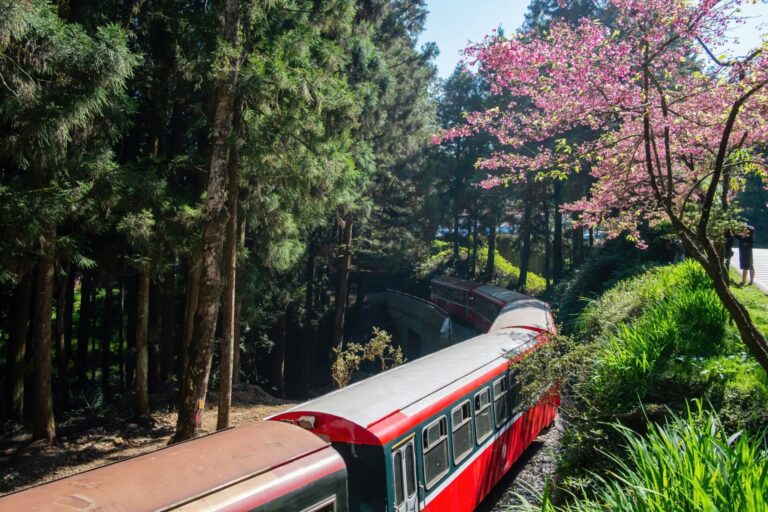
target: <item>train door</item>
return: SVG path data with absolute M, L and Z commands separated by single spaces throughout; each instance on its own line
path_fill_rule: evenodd
M 415 454 L 414 441 L 412 438 L 408 443 L 398 448 L 392 453 L 395 499 L 394 508 L 394 512 L 418 512 L 418 498 L 416 477 Z

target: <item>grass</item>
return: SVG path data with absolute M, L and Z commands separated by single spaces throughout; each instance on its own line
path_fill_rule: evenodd
M 560 486 L 579 496 L 585 488 L 592 495 L 594 479 L 590 472 L 618 471 L 620 467 L 612 456 L 626 444 L 624 436 L 606 425 L 618 419 L 642 434 L 648 415 L 657 421 L 662 421 L 668 410 L 684 416 L 689 400 L 700 399 L 711 405 L 725 429 L 732 431 L 758 432 L 768 424 L 768 375 L 747 350 L 715 292 L 711 282 L 701 267 L 691 260 L 677 264 L 652 267 L 618 282 L 584 308 L 574 324 L 576 328 L 568 343 L 554 343 L 556 353 L 536 367 L 533 356 L 529 375 L 523 371 L 521 376 L 534 382 L 537 374 L 554 375 L 563 387 L 563 413 L 570 423 L 564 437 L 560 468 Z M 754 287 L 734 288 L 735 295 L 749 310 L 758 327 L 768 333 L 768 297 Z M 634 510 L 658 510 L 640 507 Z
M 768 336 L 768 296 L 755 286 L 738 287 L 734 286 L 732 290 L 737 299 L 749 310 L 750 315 L 760 331 Z M 733 281 L 740 282 L 741 277 L 733 270 L 731 276 Z
M 703 408 L 697 401 L 693 409 L 689 407 L 684 416 L 671 415 L 671 419 L 666 425 L 648 424 L 647 434 L 643 436 L 619 424 L 612 425 L 623 439 L 625 448 L 622 454 L 608 454 L 617 469 L 610 479 L 597 475 L 592 475 L 596 483 L 593 495 L 581 495 L 565 506 L 555 507 L 545 495 L 540 510 L 544 512 L 594 512 L 609 510 L 615 512 L 685 512 L 699 510 L 703 511 L 764 512 L 768 501 L 768 454 L 765 448 L 765 436 L 763 432 L 751 437 L 741 432 L 727 434 L 718 415 Z M 535 508 L 526 502 L 519 510 L 531 511 Z

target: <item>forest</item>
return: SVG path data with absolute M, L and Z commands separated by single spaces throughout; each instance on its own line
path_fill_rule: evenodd
M 638 110 L 599 62 L 591 63 L 605 79 L 606 103 L 583 99 L 602 95 L 579 82 L 576 70 L 549 62 L 565 58 L 532 35 L 553 33 L 576 54 L 604 51 L 588 37 L 567 39 L 585 18 L 615 31 L 614 39 L 633 33 L 621 18 L 621 2 L 532 0 L 519 34 L 502 30 L 467 48 L 467 60 L 446 79 L 437 78 L 435 43 L 419 43 L 428 15 L 426 0 L 0 0 L 0 368 L 0 436 L 57 445 L 75 436 L 74 419 L 88 417 L 90 427 L 137 425 L 151 433 L 161 412 L 172 412 L 175 424 L 164 429 L 173 444 L 202 434 L 204 416 L 216 414 L 216 430 L 232 426 L 233 392 L 246 385 L 275 401 L 305 399 L 333 389 L 333 355 L 351 343 L 371 340 L 363 315 L 366 295 L 391 288 L 426 297 L 431 277 L 448 274 L 521 291 L 550 301 L 566 334 L 589 341 L 614 339 L 585 296 L 611 308 L 612 286 L 672 260 L 678 243 L 700 267 L 679 267 L 674 277 L 717 303 L 715 332 L 729 347 L 706 356 L 748 358 L 751 380 L 768 364 L 763 321 L 747 303 L 763 299 L 732 293 L 722 261 L 723 233 L 747 222 L 757 227 L 757 243 L 768 241 L 768 193 L 765 188 L 765 89 L 748 94 L 760 107 L 741 124 L 729 121 L 722 157 L 685 153 L 669 144 L 666 97 L 686 87 L 699 88 L 709 68 L 683 44 L 672 43 L 677 75 L 646 76 L 645 94 L 660 102 L 659 111 L 632 120 L 599 117 Z M 623 182 L 622 142 L 657 130 L 660 135 L 647 143 L 649 163 L 662 184 L 651 190 L 641 168 Z M 615 375 L 606 370 L 600 393 L 607 422 L 628 413 L 634 397 L 622 396 L 620 386 L 640 383 L 647 374 Z M 722 135 L 723 117 L 695 104 L 684 107 L 698 115 L 684 144 L 704 145 Z M 736 88 L 766 82 L 758 51 L 743 64 L 741 78 L 725 63 L 713 76 Z M 586 380 L 584 355 L 567 339 L 553 349 L 575 354 L 576 378 L 559 366 L 543 371 L 532 357 L 533 372 L 582 385 Z M 593 433 L 594 422 L 585 420 L 571 435 L 593 432 L 565 462 L 584 467 L 604 437 Z M 600 58 L 624 58 L 631 69 L 631 34 Z M 649 294 L 661 301 L 672 297 L 649 273 Z M 640 306 L 616 312 L 631 328 Z M 733 414 L 764 418 L 743 400 Z M 533 78 L 532 52 L 542 53 L 536 64 L 552 76 Z M 24 483 L 3 479 L 0 493 Z M 678 357 L 697 357 L 696 350 L 679 349 Z M 672 172 L 673 157 L 689 170 Z M 680 207 L 681 186 L 691 187 Z M 662 402 L 655 387 L 647 400 Z M 715 174 L 700 171 L 714 161 Z
M 28 422 L 34 438 L 56 442 L 56 418 L 96 404 L 117 404 L 137 418 L 151 418 L 151 396 L 170 387 L 179 394 L 175 441 L 196 436 L 207 390 L 217 390 L 220 429 L 227 426 L 232 383 L 257 383 L 276 396 L 300 397 L 330 384 L 331 349 L 345 342 L 356 312 L 349 301 L 385 285 L 417 290 L 427 276 L 458 263 L 461 274 L 537 292 L 563 272 L 566 248 L 573 246 L 573 261 L 581 259 L 586 242 L 581 229 L 568 233 L 558 205 L 581 194 L 579 183 L 531 183 L 526 189 L 482 190 L 472 167 L 489 142 L 473 138 L 433 146 L 430 136 L 462 121 L 464 112 L 483 108 L 491 100 L 480 77 L 459 67 L 448 80 L 436 81 L 434 44 L 416 45 L 427 13 L 424 1 L 253 2 L 93 1 L 4 1 L 0 23 L 2 144 L 0 200 L 0 341 L 2 364 L 2 418 Z M 493 228 L 511 225 L 515 236 Z

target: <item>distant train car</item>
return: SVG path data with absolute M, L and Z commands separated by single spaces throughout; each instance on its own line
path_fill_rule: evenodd
M 232 511 L 275 512 L 280 511 L 315 512 L 342 512 L 348 510 L 345 463 L 329 443 L 296 426 L 273 422 L 257 422 L 250 425 L 227 430 L 96 469 L 44 484 L 0 498 L 0 512 L 71 512 L 76 510 L 140 512 L 145 511 Z
M 528 329 L 504 329 L 457 344 L 278 414 L 269 419 L 294 423 L 331 442 L 345 460 L 348 468 L 350 509 L 359 512 L 473 511 L 541 430 L 554 420 L 558 397 L 546 397 L 529 410 L 522 409 L 508 356 L 525 353 L 546 341 L 546 335 Z
M 502 310 L 511 304 L 521 300 L 532 299 L 529 296 L 503 288 L 491 285 L 484 285 L 473 287 L 471 292 L 472 298 L 472 308 L 473 312 L 472 319 L 474 325 L 479 332 L 488 332 L 491 326 Z
M 451 315 L 470 322 L 472 321 L 472 290 L 482 285 L 478 283 L 448 276 L 441 276 L 431 280 L 431 286 L 430 301 L 448 311 Z

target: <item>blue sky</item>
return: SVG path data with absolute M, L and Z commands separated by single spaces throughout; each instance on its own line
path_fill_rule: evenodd
M 493 29 L 501 26 L 508 32 L 514 31 L 522 24 L 529 0 L 427 0 L 429 11 L 425 32 L 421 35 L 420 42 L 436 42 L 441 52 L 436 61 L 441 78 L 449 76 L 460 59 L 460 51 L 471 41 L 479 41 Z M 732 32 L 731 36 L 739 39 L 739 44 L 734 46 L 737 53 L 744 52 L 760 44 L 760 34 L 768 32 L 768 0 L 764 0 L 754 4 L 748 3 L 742 7 L 743 15 L 749 18 L 748 23 Z

